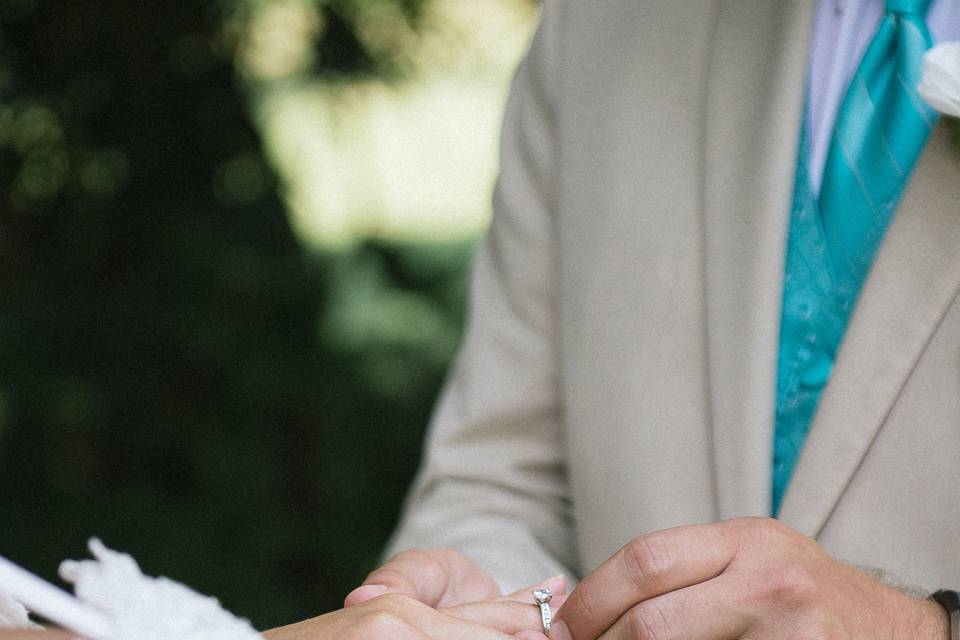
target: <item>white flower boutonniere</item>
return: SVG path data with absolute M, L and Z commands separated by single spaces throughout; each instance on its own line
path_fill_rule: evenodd
M 922 78 L 921 82 L 917 88 L 919 92 L 932 107 L 946 115 L 960 118 L 960 42 L 947 42 L 936 45 L 925 54 Z

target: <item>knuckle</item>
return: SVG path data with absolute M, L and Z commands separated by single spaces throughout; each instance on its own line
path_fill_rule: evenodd
M 790 529 L 780 521 L 770 517 L 750 517 L 751 525 L 759 530 L 759 531 L 774 534 L 778 534 Z
M 658 606 L 649 601 L 632 608 L 627 614 L 627 621 L 629 637 L 644 640 L 659 640 L 668 636 L 668 624 L 665 616 Z
M 656 536 L 643 536 L 635 539 L 626 545 L 623 556 L 626 573 L 638 588 L 647 589 L 658 586 L 669 573 L 672 563 L 670 554 L 662 539 Z
M 760 586 L 760 596 L 768 602 L 794 609 L 803 609 L 817 601 L 818 585 L 815 575 L 805 566 L 798 563 L 790 563 L 767 572 Z
M 781 553 L 785 551 L 791 553 L 815 553 L 819 547 L 813 539 L 799 533 L 787 525 L 773 518 L 759 517 L 740 518 L 735 522 L 739 527 L 739 540 L 741 546 L 761 554 Z
M 750 533 L 765 538 L 778 537 L 792 531 L 791 529 L 778 520 L 770 517 L 744 517 L 736 520 L 735 522 L 744 528 Z
M 444 581 L 446 577 L 446 571 L 443 562 L 436 556 L 432 554 L 424 554 L 418 558 L 418 569 L 417 574 L 427 581 L 432 583 Z

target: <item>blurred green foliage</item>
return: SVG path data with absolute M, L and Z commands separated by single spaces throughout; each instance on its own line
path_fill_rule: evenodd
M 443 246 L 368 242 L 338 252 L 306 253 L 294 239 L 232 69 L 228 25 L 244 7 L 198 0 L 0 0 L 0 553 L 52 579 L 61 558 L 85 556 L 84 543 L 90 534 L 135 555 L 148 573 L 166 574 L 213 595 L 263 629 L 339 607 L 343 596 L 376 562 L 419 458 L 423 428 L 460 332 L 469 243 Z M 410 0 L 322 2 L 328 26 L 318 38 L 317 74 L 394 73 L 404 65 L 400 51 L 366 48 L 353 29 L 362 13 L 392 2 L 414 25 L 422 2 Z

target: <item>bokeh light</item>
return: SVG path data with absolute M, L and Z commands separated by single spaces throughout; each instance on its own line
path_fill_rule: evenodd
M 264 4 L 253 11 L 237 60 L 248 84 L 254 110 L 269 155 L 284 185 L 284 197 L 300 239 L 311 245 L 332 246 L 363 237 L 445 240 L 474 236 L 488 221 L 490 193 L 497 165 L 498 130 L 510 77 L 529 40 L 536 15 L 536 5 L 520 0 L 435 0 L 427 4 L 418 29 L 414 32 L 394 3 L 382 2 L 363 12 L 357 33 L 372 50 L 404 50 L 413 71 L 398 78 L 368 78 L 346 82 L 339 79 L 303 77 L 313 63 L 311 42 L 324 27 L 325 19 L 316 5 L 288 0 Z

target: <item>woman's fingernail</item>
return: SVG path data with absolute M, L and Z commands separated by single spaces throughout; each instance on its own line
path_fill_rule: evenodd
M 550 636 L 551 640 L 573 640 L 568 629 L 564 622 L 560 621 L 555 623 L 550 630 Z
M 371 585 L 363 585 L 350 592 L 346 597 L 343 606 L 348 607 L 356 605 L 378 596 L 384 594 L 389 590 L 386 585 L 375 584 Z

